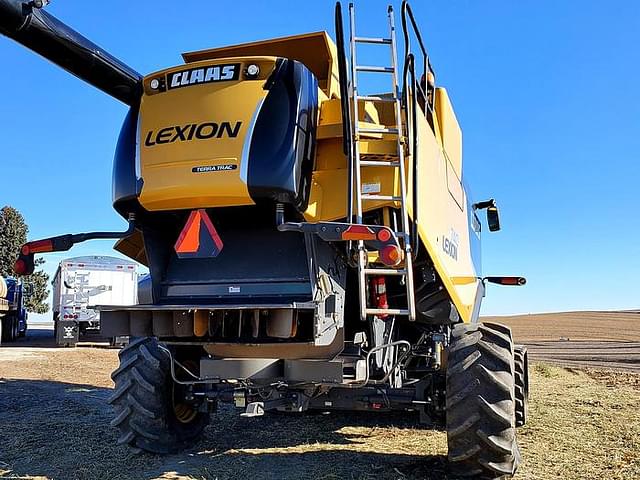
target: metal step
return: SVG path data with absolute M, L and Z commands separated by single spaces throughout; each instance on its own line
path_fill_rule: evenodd
M 407 270 L 403 268 L 404 269 L 398 269 L 376 268 L 365 268 L 364 271 L 365 275 L 380 275 L 399 276 L 407 274 Z
M 398 202 L 402 201 L 402 197 L 400 196 L 381 195 L 371 194 L 362 194 L 361 196 L 362 200 L 381 201 L 398 201 Z
M 361 160 L 360 165 L 363 166 L 372 166 L 393 167 L 398 167 L 400 162 L 396 161 L 372 160 Z
M 356 37 L 355 36 L 354 41 L 359 43 L 378 44 L 391 44 L 391 39 L 389 38 L 385 38 L 363 37 Z
M 359 134 L 360 133 L 377 134 L 395 134 L 397 135 L 400 131 L 396 128 L 390 128 L 380 127 L 376 128 L 368 127 L 362 127 L 358 129 Z
M 391 67 L 372 66 L 366 65 L 368 66 L 356 66 L 356 70 L 361 72 L 380 73 L 394 73 L 394 69 Z
M 409 313 L 408 309 L 376 308 L 366 308 L 366 314 L 371 315 L 380 315 L 384 314 L 393 315 L 408 315 Z
M 358 101 L 359 100 L 379 102 L 387 102 L 392 103 L 396 101 L 396 98 L 392 97 L 369 96 L 357 96 Z

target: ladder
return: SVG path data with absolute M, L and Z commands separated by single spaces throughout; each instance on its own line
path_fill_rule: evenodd
M 388 6 L 389 38 L 358 37 L 355 33 L 355 9 L 353 3 L 349 3 L 350 29 L 350 55 L 351 77 L 349 94 L 352 107 L 352 136 L 353 142 L 352 155 L 353 177 L 355 197 L 355 223 L 363 224 L 363 202 L 372 201 L 392 201 L 400 204 L 400 223 L 393 228 L 404 251 L 404 261 L 400 269 L 384 268 L 368 264 L 368 255 L 363 241 L 358 241 L 357 251 L 360 305 L 360 317 L 365 321 L 368 315 L 384 315 L 407 316 L 410 321 L 415 321 L 416 314 L 412 258 L 412 245 L 407 207 L 407 181 L 403 138 L 401 97 L 398 82 L 397 53 L 394 15 L 392 6 Z M 368 306 L 367 285 L 369 278 L 379 276 L 403 276 L 406 289 L 407 309 L 373 308 Z M 362 169 L 368 167 L 383 167 L 396 170 L 399 176 L 400 196 L 362 193 Z M 358 120 L 359 101 L 386 101 L 394 103 L 395 127 L 360 128 Z M 396 136 L 397 153 L 394 159 L 369 160 L 361 158 L 359 144 L 360 134 L 380 134 Z M 392 96 L 371 96 L 359 95 L 357 78 L 360 72 L 391 75 L 392 85 Z M 370 44 L 386 46 L 390 49 L 391 67 L 357 65 L 357 44 Z

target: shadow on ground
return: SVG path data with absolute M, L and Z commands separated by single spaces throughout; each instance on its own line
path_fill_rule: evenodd
M 46 381 L 0 380 L 0 478 L 35 477 L 74 479 L 204 478 L 209 479 L 263 478 L 292 479 L 307 478 L 320 479 L 398 479 L 402 478 L 445 479 L 446 458 L 438 452 L 420 454 L 418 445 L 416 454 L 398 450 L 397 443 L 404 433 L 416 429 L 415 418 L 406 416 L 376 416 L 352 413 L 325 415 L 293 415 L 275 414 L 256 419 L 240 418 L 232 408 L 223 408 L 212 420 L 203 439 L 189 451 L 179 455 L 159 456 L 145 454 L 133 455 L 124 447 L 116 445 L 116 430 L 109 426 L 111 411 L 106 401 L 112 390 L 90 386 Z M 424 429 L 424 437 L 437 436 L 443 434 Z

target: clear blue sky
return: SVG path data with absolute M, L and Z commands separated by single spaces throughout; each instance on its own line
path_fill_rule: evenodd
M 483 236 L 484 274 L 523 274 L 530 280 L 526 288 L 490 287 L 482 309 L 484 314 L 639 307 L 640 240 L 638 185 L 640 178 L 640 57 L 640 1 L 483 1 L 417 0 L 412 3 L 436 67 L 438 82 L 448 88 L 464 132 L 464 175 L 476 199 L 495 197 L 501 208 L 503 231 Z M 0 163 L 1 169 L 0 204 L 12 204 L 27 217 L 32 238 L 70 232 L 124 227 L 124 223 L 111 208 L 111 165 L 115 143 L 126 107 L 5 38 L 0 38 Z M 143 74 L 181 63 L 180 52 L 323 29 L 333 34 L 333 1 L 300 2 L 283 0 L 198 2 L 123 1 L 53 1 L 49 11 Z M 383 35 L 386 28 L 386 2 L 361 0 L 358 5 L 359 32 L 364 35 Z M 112 242 L 92 242 L 73 249 L 72 254 L 110 253 Z M 62 255 L 48 256 L 47 269 L 52 272 Z

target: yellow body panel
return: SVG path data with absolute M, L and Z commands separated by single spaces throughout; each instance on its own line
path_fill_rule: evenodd
M 435 93 L 435 110 L 438 121 L 437 125 L 444 150 L 458 178 L 462 177 L 462 133 L 449 98 L 446 89 L 442 88 L 436 88 Z
M 141 176 L 144 182 L 140 202 L 149 210 L 235 206 L 253 204 L 247 189 L 246 169 L 243 177 L 243 156 L 247 155 L 251 132 L 244 131 L 236 138 L 223 137 L 209 140 L 168 144 L 159 149 L 144 144 L 147 133 L 173 125 L 197 124 L 203 122 L 240 124 L 240 129 L 249 128 L 266 93 L 248 80 L 223 82 L 178 89 L 157 95 L 149 88 L 153 78 L 186 68 L 182 66 L 146 77 L 139 125 L 141 141 L 140 150 Z M 419 237 L 463 320 L 469 322 L 477 312 L 482 288 L 472 253 L 479 240 L 478 222 L 473 217 L 462 181 L 462 133 L 446 91 L 438 87 L 435 94 L 434 131 L 423 116 L 418 113 L 418 215 Z M 319 114 L 316 138 L 315 160 L 308 207 L 303 216 L 310 222 L 339 220 L 346 217 L 347 162 L 342 145 L 342 119 L 338 85 L 335 46 L 324 32 L 315 33 L 183 54 L 189 68 L 232 63 L 261 62 L 261 83 L 272 69 L 277 55 L 302 61 L 319 79 Z M 377 167 L 362 168 L 362 193 L 400 196 L 398 169 Z M 395 135 L 361 135 L 358 141 L 361 154 L 368 159 L 397 159 Z M 359 107 L 360 126 L 395 126 L 394 105 L 388 102 L 362 101 Z M 412 209 L 413 187 L 412 158 L 406 157 L 409 215 L 414 218 Z M 233 169 L 217 172 L 213 175 L 200 175 L 192 171 L 195 166 L 236 165 Z M 387 207 L 399 207 L 393 201 L 364 202 L 364 211 Z M 215 112 L 226 112 L 223 119 Z M 253 57 L 259 54 L 274 57 Z
M 418 231 L 420 238 L 436 268 L 460 315 L 465 322 L 470 321 L 476 306 L 478 290 L 480 281 L 473 262 L 471 250 L 472 235 L 480 235 L 470 227 L 469 216 L 475 214 L 469 211 L 466 193 L 460 180 L 455 174 L 432 130 L 424 118 L 419 116 L 418 121 L 419 132 L 418 179 Z M 409 182 L 409 214 L 413 219 L 412 204 L 412 178 Z M 452 243 L 456 246 L 454 256 L 451 249 L 446 247 Z
M 422 115 L 418 114 L 418 215 L 419 235 L 463 320 L 470 321 L 477 306 L 480 279 L 472 258 L 472 241 L 479 241 L 479 233 L 472 229 L 467 195 L 462 182 L 462 133 L 445 89 L 437 89 L 435 133 Z M 316 164 L 311 191 L 311 201 L 305 215 L 307 221 L 328 221 L 344 218 L 346 214 L 346 189 L 347 179 L 346 160 L 342 148 L 342 129 L 339 100 L 333 99 L 322 103 L 318 133 Z M 399 180 L 395 169 L 375 167 L 362 169 L 363 193 L 380 193 L 384 195 L 400 195 Z M 395 137 L 378 135 L 378 138 L 362 137 L 359 145 L 361 154 L 383 158 L 392 158 L 396 151 Z M 389 103 L 368 102 L 360 107 L 362 126 L 364 119 L 378 122 L 375 126 L 390 126 Z M 412 208 L 413 184 L 411 166 L 413 159 L 407 158 L 409 216 L 414 219 Z M 393 202 L 366 202 L 364 211 L 389 206 L 394 206 Z
M 260 65 L 261 75 L 255 80 L 242 79 L 195 85 L 156 93 L 149 86 L 152 79 L 169 78 L 171 73 L 184 70 L 184 66 L 158 72 L 145 79 L 145 94 L 142 98 L 139 121 L 140 137 L 140 173 L 144 183 L 140 197 L 141 204 L 148 210 L 185 209 L 247 205 L 254 204 L 247 189 L 246 166 L 250 137 L 248 132 L 266 94 L 261 87 L 269 73 L 273 70 L 276 58 L 262 57 L 258 58 L 228 58 L 223 61 L 204 61 L 189 65 L 190 68 L 238 64 L 241 71 L 248 62 Z M 183 130 L 180 136 L 176 128 Z

